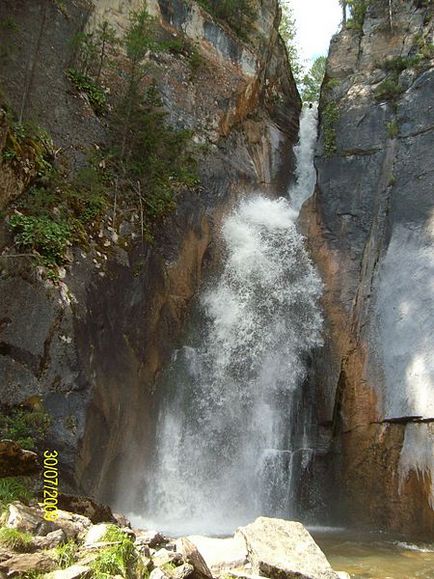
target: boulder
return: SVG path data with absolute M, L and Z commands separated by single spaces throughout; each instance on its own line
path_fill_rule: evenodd
M 112 512 L 109 506 L 95 501 L 92 498 L 81 496 L 68 495 L 63 493 L 58 495 L 58 507 L 63 510 L 76 513 L 87 517 L 93 524 L 102 523 L 118 523 L 116 516 Z M 126 524 L 122 524 L 122 526 L 129 526 Z M 125 518 L 125 522 L 128 523 L 128 522 Z
M 17 442 L 9 440 L 0 440 L 0 477 L 17 476 L 29 476 L 38 473 L 41 469 L 40 463 L 37 454 L 31 451 L 23 449 Z
M 243 537 L 238 535 L 233 537 L 223 539 L 200 536 L 189 536 L 188 538 L 197 548 L 203 557 L 207 565 L 214 575 L 219 575 L 226 571 L 243 568 L 248 563 L 246 543 Z
M 6 518 L 6 526 L 12 528 L 35 535 L 44 536 L 58 528 L 55 524 L 44 520 L 42 509 L 38 506 L 28 506 L 18 501 L 15 501 L 8 506 Z
M 46 536 L 39 536 L 35 537 L 33 542 L 36 548 L 41 549 L 52 549 L 65 542 L 66 540 L 66 535 L 62 529 L 60 529 L 53 531 L 49 532 Z
M 91 576 L 91 568 L 83 565 L 74 565 L 64 569 L 55 571 L 45 575 L 45 579 L 84 579 Z
M 85 536 L 84 541 L 85 546 L 93 545 L 102 541 L 108 529 L 108 525 L 104 523 L 99 523 L 101 524 L 92 525 L 87 531 Z
M 182 564 L 182 557 L 181 553 L 170 551 L 164 548 L 157 550 L 152 559 L 155 566 L 160 568 L 169 563 L 174 563 L 172 564 L 178 565 Z
M 162 545 L 166 545 L 169 541 L 169 539 L 161 533 L 154 530 L 150 530 L 134 529 L 134 532 L 136 536 L 136 543 L 149 546 L 150 548 L 154 548 L 158 547 Z
M 35 552 L 37 553 L 25 554 L 17 554 L 0 563 L 0 572 L 6 573 L 7 577 L 20 577 L 27 573 L 34 571 L 41 573 L 45 573 L 50 571 L 56 567 L 56 562 L 45 552 Z
M 68 539 L 76 539 L 80 535 L 84 535 L 87 531 L 92 525 L 90 519 L 82 515 L 77 514 L 65 511 L 59 510 L 58 513 L 58 517 L 56 520 L 55 524 L 57 528 L 61 528 L 65 533 Z
M 187 563 L 193 566 L 194 572 L 191 576 L 192 579 L 212 579 L 213 576 L 206 562 L 194 543 L 186 537 L 182 537 L 176 541 L 177 549 Z
M 181 565 L 174 570 L 170 574 L 172 578 L 173 579 L 184 579 L 191 578 L 194 574 L 194 568 L 191 564 L 187 563 Z
M 294 578 L 315 579 L 338 579 L 338 575 L 331 567 L 324 554 L 301 523 L 263 517 L 259 517 L 255 522 L 245 527 L 238 529 L 236 535 L 245 539 L 249 560 L 252 565 L 252 573 L 265 576 L 271 579 L 290 579 Z

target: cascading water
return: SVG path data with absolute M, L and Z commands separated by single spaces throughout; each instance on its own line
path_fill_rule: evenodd
M 309 355 L 321 342 L 322 320 L 318 302 L 321 291 L 321 283 L 309 259 L 295 224 L 299 208 L 312 191 L 315 178 L 312 158 L 316 134 L 316 109 L 307 109 L 302 116 L 299 145 L 296 152 L 298 162 L 297 183 L 290 193 L 290 201 L 282 198 L 274 200 L 258 195 L 242 202 L 223 224 L 224 264 L 222 274 L 203 292 L 198 305 L 197 320 L 183 347 L 175 353 L 161 386 L 162 397 L 156 435 L 155 458 L 145 482 L 145 514 L 139 521 L 173 533 L 199 532 L 226 533 L 262 514 L 288 517 L 292 512 L 297 481 L 310 460 L 306 415 L 300 412 Z

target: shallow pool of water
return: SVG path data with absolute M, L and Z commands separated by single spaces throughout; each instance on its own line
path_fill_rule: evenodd
M 339 571 L 346 571 L 352 578 L 361 579 L 434 579 L 434 544 L 417 544 L 395 540 L 379 534 L 362 535 L 340 530 L 334 532 L 330 530 L 312 529 L 311 533 L 328 558 L 333 568 Z

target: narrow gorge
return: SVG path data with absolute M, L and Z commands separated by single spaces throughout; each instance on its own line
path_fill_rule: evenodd
M 433 577 L 434 557 L 434 7 L 431 0 L 354 0 L 342 2 L 344 19 L 331 41 L 318 103 L 302 102 L 299 73 L 282 35 L 282 6 L 275 0 L 2 0 L 0 7 L 0 491 L 0 577 L 147 577 L 154 579 L 337 577 Z M 58 452 L 60 523 L 41 523 L 43 451 Z M 58 546 L 75 544 L 70 564 L 87 570 L 64 576 L 39 538 L 63 531 Z M 110 571 L 87 552 L 127 541 L 131 553 Z M 2 541 L 2 526 L 37 536 L 26 554 L 8 553 Z M 299 521 L 308 528 L 333 565 L 350 573 L 336 574 L 303 526 L 288 521 Z M 292 551 L 288 561 L 277 558 L 278 547 Z M 44 563 L 26 563 L 22 557 L 45 556 Z M 298 561 L 300 544 L 310 554 Z

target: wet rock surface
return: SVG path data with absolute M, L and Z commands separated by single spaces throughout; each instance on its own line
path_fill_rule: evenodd
M 217 265 L 218 255 L 215 240 L 223 214 L 243 195 L 261 188 L 273 195 L 287 186 L 293 167 L 292 145 L 296 142 L 300 102 L 288 64 L 286 52 L 278 33 L 279 10 L 277 0 L 258 1 L 258 14 L 251 43 L 242 42 L 231 29 L 213 18 L 193 1 L 187 11 L 183 2 L 151 1 L 148 8 L 166 35 L 186 35 L 197 47 L 206 64 L 194 80 L 186 57 L 168 52 L 154 55 L 152 65 L 171 125 L 193 130 L 197 142 L 210 150 L 200 167 L 201 187 L 196 193 L 179 192 L 176 209 L 156 234 L 153 245 L 140 241 L 139 216 L 103 228 L 86 251 L 72 247 L 67 267 L 58 283 L 43 280 L 30 267 L 26 258 L 2 258 L 0 277 L 0 343 L 0 371 L 5 378 L 2 384 L 2 403 L 16 405 L 37 394 L 52 418 L 50 441 L 59 452 L 64 492 L 87 492 L 107 503 L 113 501 L 116 487 L 122 486 L 122 476 L 142 471 L 149 455 L 155 400 L 153 393 L 156 378 L 170 356 L 205 269 Z M 72 166 L 81 166 L 85 149 L 108 144 L 107 126 L 94 114 L 86 100 L 74 94 L 64 72 L 74 59 L 72 38 L 86 26 L 93 27 L 106 18 L 120 33 L 126 28 L 130 3 L 97 1 L 91 18 L 88 2 L 66 0 L 60 7 L 49 4 L 27 114 L 51 133 L 57 146 L 63 147 Z M 0 5 L 0 17 L 11 17 L 18 26 L 13 41 L 17 48 L 1 65 L 1 73 L 11 105 L 19 110 L 26 67 L 32 56 L 34 22 L 44 13 L 45 1 L 37 0 L 28 11 L 19 3 L 7 0 Z M 0 251 L 10 252 L 10 238 L 3 223 L 0 228 Z
M 427 281 L 432 275 L 433 227 L 432 219 L 434 178 L 432 168 L 434 113 L 432 98 L 434 79 L 432 51 L 423 49 L 426 42 L 432 47 L 433 7 L 403 0 L 392 7 L 392 23 L 386 2 L 377 1 L 369 6 L 361 31 L 345 29 L 332 40 L 326 76 L 322 89 L 320 112 L 320 143 L 317 154 L 318 183 L 315 195 L 304 207 L 304 225 L 314 257 L 325 282 L 324 305 L 330 339 L 316 362 L 316 380 L 323 390 L 322 420 L 334 441 L 337 474 L 335 499 L 343 517 L 355 524 L 373 525 L 432 538 L 434 532 L 433 487 L 433 368 L 432 364 L 434 295 Z

